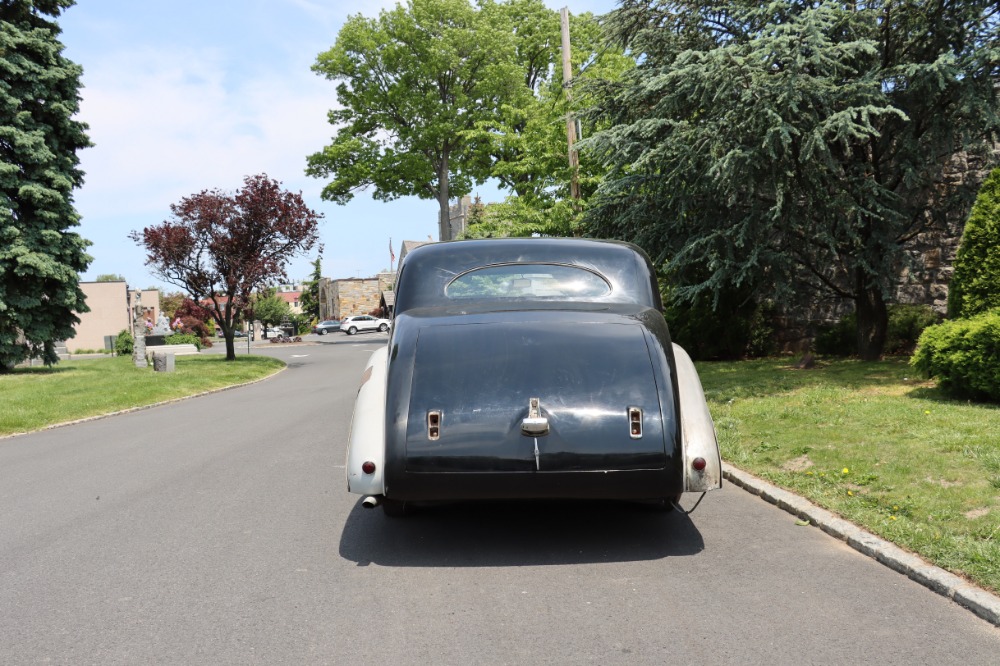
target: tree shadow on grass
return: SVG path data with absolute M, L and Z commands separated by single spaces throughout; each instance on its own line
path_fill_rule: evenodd
M 68 367 L 64 365 L 55 365 L 51 366 L 16 367 L 5 373 L 0 373 L 0 376 L 7 375 L 7 376 L 28 375 L 45 375 L 56 374 L 75 371 L 78 367 Z
M 906 394 L 907 398 L 929 401 L 937 403 L 958 406 L 966 406 L 992 410 L 1000 409 L 1000 405 L 988 401 L 956 396 L 949 393 L 938 386 L 923 386 L 921 387 L 916 387 Z
M 906 385 L 915 372 L 908 366 L 907 357 L 893 357 L 877 362 L 867 362 L 854 359 L 822 359 L 811 369 L 796 369 L 795 364 L 798 360 L 789 358 L 752 360 L 735 362 L 699 362 L 697 368 L 708 400 L 714 402 L 725 402 L 732 399 L 753 398 L 774 396 L 815 387 L 841 388 L 854 390 Z

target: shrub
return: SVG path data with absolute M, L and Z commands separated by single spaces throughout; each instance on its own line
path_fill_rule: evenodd
M 857 319 L 855 313 L 851 312 L 834 324 L 821 326 L 814 340 L 814 347 L 817 354 L 832 356 L 849 356 L 857 354 L 857 324 Z
M 954 264 L 954 272 L 949 288 L 948 308 L 950 318 L 970 317 L 1000 306 L 1000 167 L 992 171 L 981 186 L 963 233 Z
M 941 317 L 928 305 L 906 304 L 894 304 L 889 306 L 889 320 L 886 341 L 884 350 L 886 354 L 908 354 L 912 353 L 923 331 L 930 326 L 935 325 L 941 322 Z
M 131 356 L 134 349 L 134 339 L 131 333 L 127 330 L 122 330 L 118 335 L 115 342 L 114 351 L 117 356 Z
M 994 310 L 971 318 L 951 320 L 927 328 L 921 335 L 915 352 L 910 362 L 912 366 L 929 377 L 937 377 L 941 388 L 956 397 L 979 400 L 1000 401 L 1000 311 Z
M 771 310 L 769 304 L 758 304 L 751 301 L 738 302 L 730 293 L 721 295 L 719 307 L 713 307 L 711 296 L 698 297 L 694 303 L 666 303 L 664 313 L 669 328 L 672 341 L 684 348 L 694 360 L 729 360 L 768 355 L 774 351 L 773 330 L 769 322 Z
M 202 338 L 197 335 L 191 334 L 176 334 L 165 337 L 164 344 L 169 345 L 194 344 L 200 352 L 203 346 Z
M 889 319 L 884 354 L 906 354 L 912 352 L 921 334 L 927 327 L 938 323 L 942 319 L 929 305 L 907 304 L 890 304 L 888 308 Z M 822 327 L 813 342 L 816 352 L 823 355 L 840 356 L 851 356 L 857 354 L 857 321 L 856 314 L 852 312 L 835 324 Z

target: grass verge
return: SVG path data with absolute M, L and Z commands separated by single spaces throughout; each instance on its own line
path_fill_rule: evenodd
M 871 363 L 852 360 L 825 361 L 812 370 L 796 370 L 788 360 L 767 360 L 732 363 L 698 363 L 698 367 L 719 437 L 723 458 L 732 464 L 791 491 L 940 566 L 994 592 L 1000 592 L 1000 410 L 995 406 L 949 400 L 931 383 L 916 377 L 904 358 Z
M 155 373 L 151 367 L 140 369 L 135 367 L 130 357 L 124 357 L 63 361 L 50 368 L 41 367 L 17 368 L 12 373 L 0 375 L 0 436 L 37 430 L 55 424 L 151 404 L 250 381 L 270 375 L 285 367 L 281 360 L 260 356 L 240 356 L 234 361 L 226 362 L 223 355 L 176 356 L 174 373 Z

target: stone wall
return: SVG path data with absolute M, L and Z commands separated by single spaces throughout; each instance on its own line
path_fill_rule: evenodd
M 320 320 L 330 319 L 339 320 L 349 316 L 368 314 L 379 308 L 381 292 L 392 289 L 395 279 L 395 273 L 380 273 L 373 278 L 352 278 L 332 280 L 323 277 L 320 282 Z
M 943 317 L 947 312 L 948 286 L 952 276 L 955 257 L 972 203 L 971 199 L 965 206 L 948 212 L 943 221 L 936 225 L 928 225 L 928 229 L 914 237 L 905 247 L 907 261 L 899 267 L 897 285 L 891 303 L 928 305 Z M 818 296 L 811 301 L 792 305 L 779 306 L 779 313 L 772 322 L 779 351 L 800 353 L 809 350 L 814 338 L 822 327 L 832 325 L 855 309 L 852 300 Z M 943 186 L 947 188 L 968 188 L 975 193 L 989 171 L 984 159 L 960 155 L 954 158 L 945 172 Z M 998 152 L 992 160 L 997 161 Z

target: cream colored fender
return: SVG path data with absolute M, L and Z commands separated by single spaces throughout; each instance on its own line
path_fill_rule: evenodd
M 684 492 L 703 492 L 721 488 L 722 478 L 721 458 L 715 430 L 698 374 L 690 357 L 684 349 L 673 343 L 680 403 L 684 477 Z M 706 467 L 700 471 L 694 470 L 693 461 L 700 457 L 706 461 Z
M 362 376 L 353 414 L 347 449 L 346 472 L 349 492 L 365 495 L 384 495 L 383 471 L 385 460 L 385 403 L 388 344 L 374 352 L 369 359 Z M 375 473 L 366 474 L 361 466 L 367 460 L 375 463 Z

